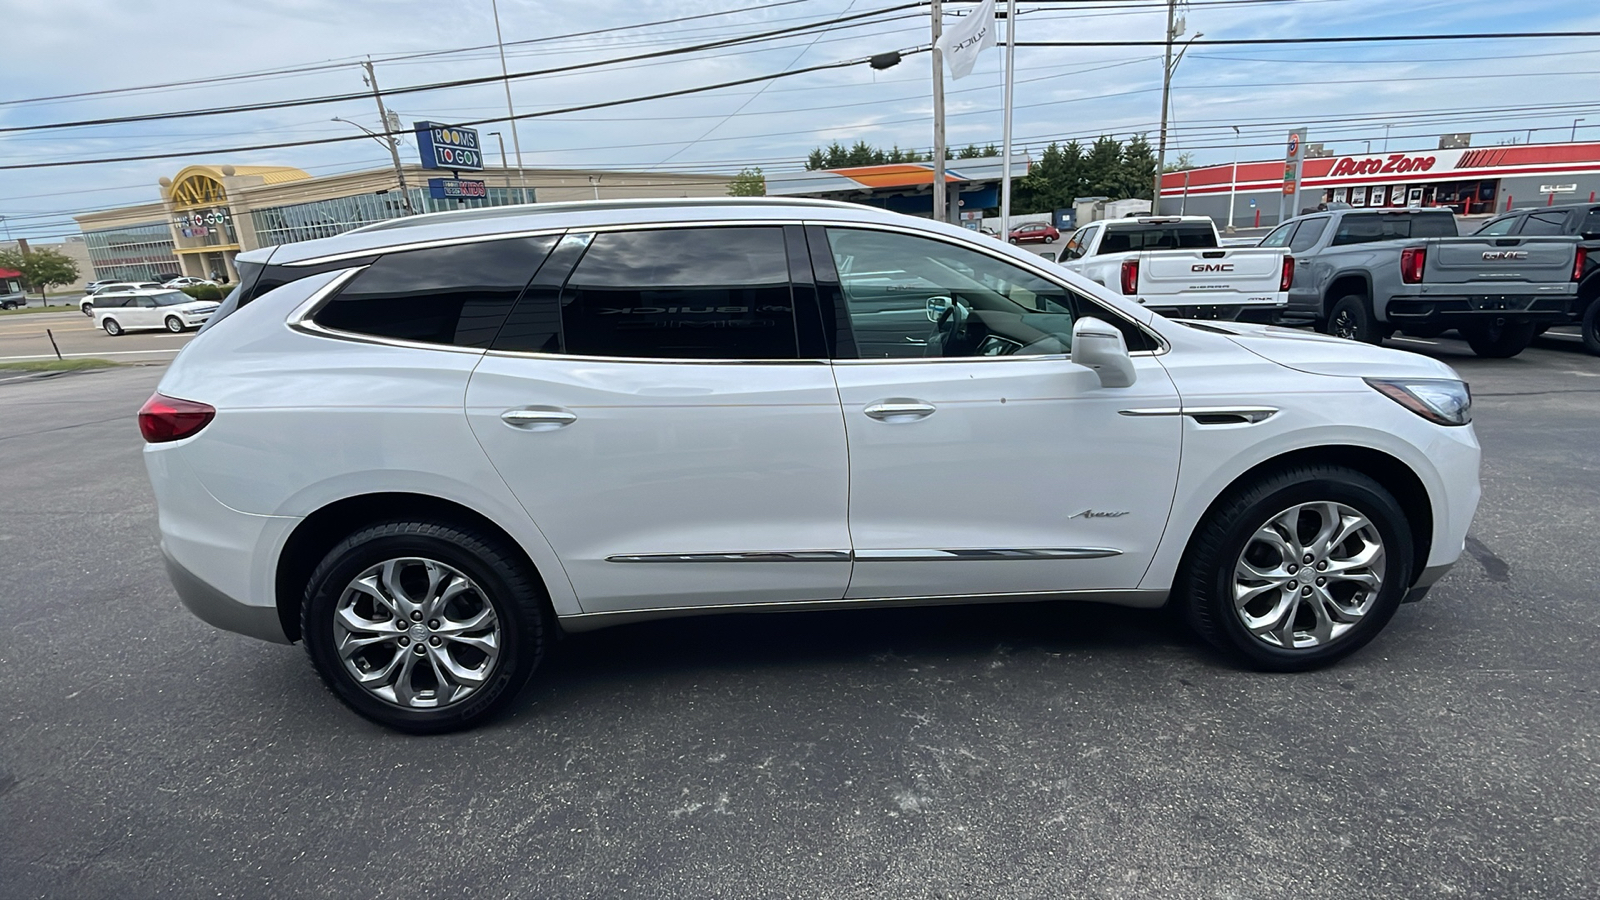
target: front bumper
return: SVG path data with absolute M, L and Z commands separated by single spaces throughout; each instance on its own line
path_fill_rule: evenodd
M 1455 562 L 1425 568 L 1407 593 L 1402 599 L 1403 604 L 1420 601 L 1427 595 L 1431 588 L 1451 570 Z

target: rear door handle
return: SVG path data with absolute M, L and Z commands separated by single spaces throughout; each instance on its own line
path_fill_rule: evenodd
M 933 414 L 937 410 L 934 405 L 919 400 L 895 398 L 872 403 L 866 406 L 863 411 L 868 417 L 889 423 L 919 420 Z
M 527 431 L 547 431 L 557 429 L 573 423 L 577 420 L 577 415 L 569 410 L 555 407 L 525 407 L 505 411 L 501 415 L 502 421 L 512 427 Z

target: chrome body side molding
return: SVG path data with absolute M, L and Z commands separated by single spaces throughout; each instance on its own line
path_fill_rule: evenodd
M 1171 416 L 1187 416 L 1204 425 L 1253 424 L 1264 421 L 1279 412 L 1278 408 L 1262 406 L 1230 406 L 1226 407 L 1155 407 L 1118 410 L 1120 415 L 1134 417 Z
M 617 563 L 736 563 L 759 562 L 849 562 L 852 557 L 849 551 L 830 550 L 826 551 L 780 551 L 668 554 L 636 554 L 607 556 L 606 561 Z
M 968 605 L 994 603 L 1066 601 L 1097 602 L 1135 608 L 1157 608 L 1166 603 L 1169 593 L 1165 590 L 1075 590 L 1071 591 L 970 595 L 896 597 L 777 602 L 744 604 L 715 604 L 576 614 L 558 617 L 560 626 L 570 632 L 579 632 L 635 622 L 678 617 L 735 613 L 783 612 L 879 608 L 886 605 L 907 606 Z
M 855 552 L 855 560 L 870 561 L 1007 560 L 1095 559 L 1121 555 L 1121 550 L 1109 548 L 977 548 L 973 549 L 921 549 L 859 550 Z

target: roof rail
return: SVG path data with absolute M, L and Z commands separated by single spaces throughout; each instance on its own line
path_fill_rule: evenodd
M 521 216 L 614 209 L 641 209 L 719 206 L 743 206 L 814 207 L 860 209 L 862 205 L 836 201 L 807 198 L 741 197 L 711 197 L 707 198 L 670 198 L 572 201 L 510 205 L 423 214 L 381 221 L 345 233 L 363 233 L 413 227 L 418 225 L 473 221 Z

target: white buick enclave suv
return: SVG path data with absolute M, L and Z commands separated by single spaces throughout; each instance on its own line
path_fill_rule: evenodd
M 174 362 L 140 416 L 168 568 L 180 599 L 207 623 L 270 641 L 302 641 L 327 686 L 358 713 L 401 730 L 428 732 L 464 727 L 493 714 L 530 678 L 552 633 L 682 614 L 1078 598 L 1147 608 L 1174 603 L 1205 638 L 1252 667 L 1295 671 L 1336 661 L 1371 640 L 1405 599 L 1421 596 L 1458 558 L 1480 494 L 1468 388 L 1447 365 L 1416 355 L 1267 326 L 1167 321 L 1033 255 L 952 227 L 853 205 L 798 201 L 673 201 L 532 206 L 421 216 L 240 256 L 243 283 Z

